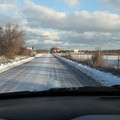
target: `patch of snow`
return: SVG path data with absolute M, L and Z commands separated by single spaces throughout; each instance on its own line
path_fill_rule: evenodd
M 93 78 L 98 81 L 104 86 L 110 86 L 119 84 L 120 86 L 120 77 L 114 75 L 110 73 L 108 73 L 95 69 L 88 66 L 84 65 L 81 64 L 67 59 L 60 56 L 57 56 L 57 57 L 70 65 L 74 67 L 78 70 Z
M 0 73 L 1 73 L 8 70 L 12 68 L 23 64 L 29 62 L 34 59 L 34 57 L 30 57 L 25 59 L 20 60 L 16 60 L 18 61 L 14 60 L 10 63 L 0 64 Z

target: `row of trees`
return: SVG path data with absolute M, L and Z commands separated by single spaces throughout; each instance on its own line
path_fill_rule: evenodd
M 1 25 L 0 30 L 0 55 L 3 55 L 9 58 L 13 58 L 16 54 L 20 53 L 22 47 L 23 48 L 24 46 L 24 42 L 25 44 L 24 39 L 25 31 L 24 31 L 21 29 L 20 29 L 19 25 L 15 24 L 16 25 L 8 24 L 7 25 L 3 27 Z
M 36 53 L 48 53 L 50 51 L 46 49 L 38 49 L 37 48 Z

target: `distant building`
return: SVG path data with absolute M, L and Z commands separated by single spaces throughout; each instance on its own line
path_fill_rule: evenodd
M 79 50 L 71 50 L 70 53 L 75 53 L 84 54 L 84 52 Z
M 61 49 L 57 48 L 54 47 L 50 49 L 50 52 L 53 53 L 59 53 L 61 51 L 59 50 Z
M 78 50 L 73 50 L 74 53 L 78 53 L 80 51 Z
M 30 47 L 25 47 L 29 50 L 34 50 Z

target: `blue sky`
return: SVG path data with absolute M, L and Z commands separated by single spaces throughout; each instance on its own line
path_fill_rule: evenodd
M 35 2 L 34 3 L 38 4 L 54 9 L 58 11 L 66 12 L 70 12 L 68 13 L 76 11 L 81 11 L 83 10 L 91 12 L 96 11 L 107 11 L 115 13 L 119 13 L 119 11 L 116 11 L 107 6 L 103 5 L 102 2 L 101 2 L 98 0 L 77 0 L 80 1 L 78 5 L 68 6 L 70 5 L 65 4 L 64 0 L 31 0 Z
M 68 49 L 93 50 L 97 48 L 97 47 L 101 47 L 101 49 L 119 49 L 120 47 L 120 0 L 107 0 L 4 0 L 6 1 L 0 0 L 0 16 L 1 14 L 0 25 L 2 26 L 6 25 L 8 23 L 14 23 L 12 24 L 18 23 L 21 27 L 25 29 L 26 33 L 26 46 L 30 46 L 34 45 L 37 49 L 50 48 L 56 46 L 61 48 L 62 49 Z

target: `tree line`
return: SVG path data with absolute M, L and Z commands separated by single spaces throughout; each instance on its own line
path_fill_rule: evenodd
M 17 24 L 8 24 L 5 26 L 0 26 L 0 55 L 6 56 L 6 57 L 10 58 L 14 58 L 15 55 L 19 54 L 24 47 L 25 41 L 25 37 L 24 37 L 25 35 L 25 31 L 21 29 L 19 25 Z

